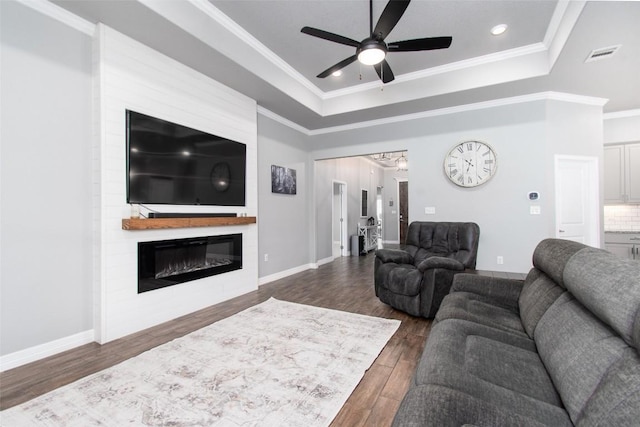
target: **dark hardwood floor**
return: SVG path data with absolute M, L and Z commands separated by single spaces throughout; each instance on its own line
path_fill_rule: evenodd
M 103 345 L 92 343 L 50 357 L 33 363 L 0 373 L 0 409 L 6 409 L 106 368 L 259 303 L 271 297 L 288 301 L 380 317 L 399 319 L 402 323 L 400 327 L 363 378 L 333 422 L 331 426 L 389 426 L 407 389 L 431 327 L 431 320 L 412 317 L 380 302 L 375 296 L 373 286 L 373 267 L 374 255 L 372 251 L 367 256 L 339 258 L 314 270 L 308 270 L 262 286 L 258 290 Z M 517 278 L 522 276 L 503 273 L 479 272 L 483 274 Z

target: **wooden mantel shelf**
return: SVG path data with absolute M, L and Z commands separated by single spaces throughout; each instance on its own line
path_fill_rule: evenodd
M 122 230 L 144 230 L 159 229 L 182 228 L 224 226 L 252 224 L 256 223 L 256 217 L 188 217 L 184 218 L 136 218 L 122 219 Z

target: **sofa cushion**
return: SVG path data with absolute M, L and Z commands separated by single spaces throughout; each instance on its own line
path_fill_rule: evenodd
M 566 263 L 575 253 L 586 247 L 583 244 L 567 240 L 553 239 L 545 239 L 539 243 L 534 251 L 533 258 L 533 266 L 542 271 L 560 286 L 564 287 L 563 276 Z
M 435 317 L 435 321 L 438 322 L 448 319 L 461 319 L 512 332 L 524 334 L 525 333 L 517 311 L 509 307 L 497 305 L 493 299 L 489 297 L 469 292 L 453 292 L 445 297 Z
M 565 290 L 552 281 L 549 277 L 539 270 L 534 268 L 528 274 L 524 284 L 518 301 L 521 321 L 525 331 L 532 339 L 534 336 L 535 329 L 539 321 L 546 311 Z
M 629 344 L 640 350 L 639 312 L 640 308 L 640 262 L 635 262 L 619 258 L 606 251 L 593 248 L 585 248 L 573 256 L 567 263 L 564 275 L 564 282 L 569 291 L 587 308 L 603 321 L 615 330 Z
M 560 296 L 542 317 L 536 329 L 535 338 L 539 354 L 553 381 L 571 418 L 575 422 L 588 401 L 612 365 L 621 358 L 628 346 L 613 330 L 599 320 L 568 292 Z
M 541 406 L 539 411 L 533 416 L 525 416 L 515 411 L 511 408 L 495 404 L 481 397 L 473 396 L 462 391 L 439 385 L 430 384 L 415 387 L 409 390 L 402 402 L 393 423 L 393 427 L 414 427 L 435 426 L 442 427 L 479 426 L 505 426 L 538 427 L 553 425 L 559 427 L 572 425 L 565 411 L 561 408 L 551 405 Z
M 438 323 L 432 329 L 414 378 L 415 386 L 426 385 L 439 385 L 463 392 L 496 407 L 502 407 L 509 412 L 545 422 L 554 421 L 562 405 L 560 399 L 536 352 L 535 343 L 522 333 L 517 334 L 459 319 L 449 319 Z
M 465 369 L 467 373 L 485 381 L 496 385 L 554 405 L 561 406 L 560 400 L 543 364 L 538 356 L 537 352 L 523 349 L 491 339 L 475 335 L 467 336 L 465 352 Z
M 607 425 L 622 426 L 630 426 L 635 420 L 635 426 L 640 420 L 640 356 L 631 348 L 627 348 L 620 359 L 609 369 L 593 394 L 588 401 L 577 421 L 577 425 L 586 427 Z

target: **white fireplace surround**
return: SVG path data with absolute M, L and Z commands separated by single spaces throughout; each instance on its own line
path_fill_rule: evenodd
M 125 110 L 129 109 L 247 144 L 246 206 L 238 208 L 190 206 L 150 206 L 154 209 L 175 212 L 231 212 L 257 216 L 257 131 L 256 102 L 100 23 L 97 28 L 94 46 L 94 126 L 94 198 L 95 237 L 94 284 L 94 324 L 96 341 L 104 343 L 257 289 L 258 283 L 257 224 L 214 227 L 130 231 L 122 229 L 121 219 L 130 215 L 131 207 L 126 204 Z M 228 234 L 243 233 L 243 269 L 139 294 L 137 290 L 137 242 Z

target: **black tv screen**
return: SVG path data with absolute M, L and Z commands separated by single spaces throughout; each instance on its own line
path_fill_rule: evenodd
M 231 206 L 245 206 L 246 145 L 235 141 L 132 111 L 126 110 L 127 133 L 127 203 L 136 204 L 210 205 Z

